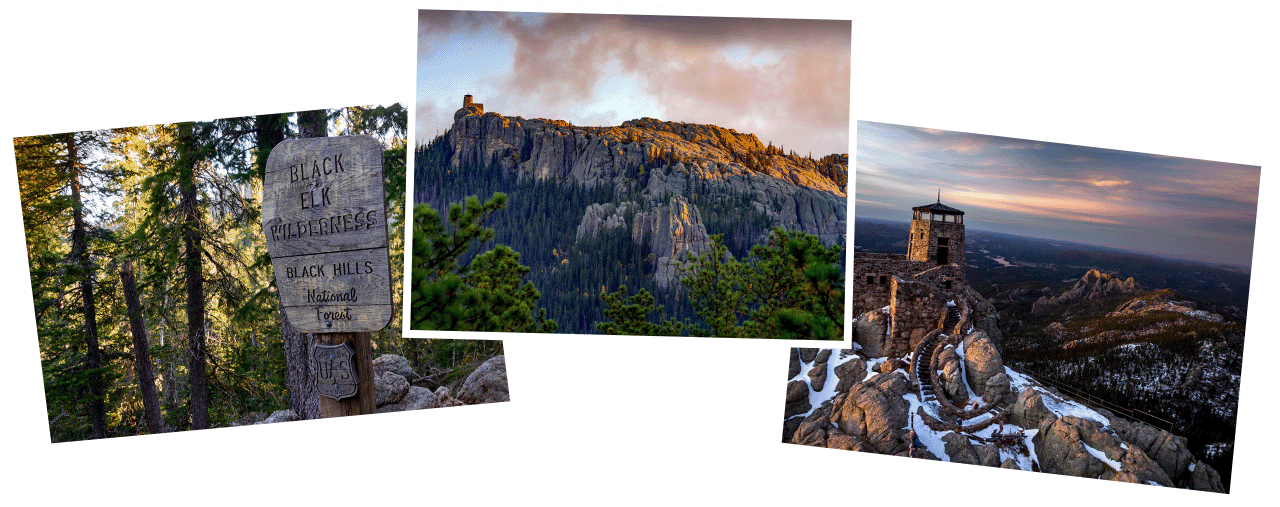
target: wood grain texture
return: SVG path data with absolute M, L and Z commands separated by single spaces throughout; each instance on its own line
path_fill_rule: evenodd
M 333 333 L 316 335 L 315 343 L 327 345 L 345 343 L 349 343 L 355 351 L 354 362 L 360 382 L 359 390 L 354 397 L 337 400 L 320 395 L 320 413 L 322 418 L 338 417 L 351 415 L 372 414 L 376 412 L 376 404 L 373 377 L 371 342 L 371 334 L 364 332 L 357 333 Z
M 379 330 L 390 322 L 391 310 L 390 276 L 381 144 L 368 135 L 290 140 L 278 144 L 268 157 L 263 204 L 263 230 L 271 256 L 282 306 L 291 324 L 301 331 L 310 333 L 367 332 Z

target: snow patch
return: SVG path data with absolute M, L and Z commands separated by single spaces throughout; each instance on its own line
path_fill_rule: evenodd
M 990 256 L 986 257 L 1002 265 L 1001 267 L 1011 267 L 1014 265 L 1009 262 L 1002 256 L 996 256 L 994 257 Z
M 1082 441 L 1081 443 L 1087 451 L 1096 458 L 1105 463 L 1115 471 L 1120 471 L 1122 465 L 1119 461 L 1108 458 L 1103 452 L 1090 446 Z

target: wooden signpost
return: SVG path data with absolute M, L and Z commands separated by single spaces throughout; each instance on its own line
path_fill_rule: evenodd
M 310 369 L 321 397 L 321 417 L 375 413 L 370 332 L 384 328 L 390 322 L 392 307 L 381 143 L 368 135 L 287 140 L 274 147 L 267 161 L 262 212 L 263 227 L 276 278 L 280 301 L 290 325 L 303 332 L 317 334 L 310 350 Z

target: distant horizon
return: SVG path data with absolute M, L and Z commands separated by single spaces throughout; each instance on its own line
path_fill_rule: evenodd
M 973 227 L 966 223 L 966 231 L 974 231 L 983 233 L 1015 237 L 1019 238 L 1049 242 L 1059 242 L 1095 248 L 1102 250 L 1113 250 L 1129 254 L 1153 257 L 1169 261 L 1188 262 L 1212 267 L 1219 266 L 1225 266 L 1243 270 L 1251 273 L 1251 266 L 1227 263 L 1206 261 L 1188 258 L 1171 256 L 1150 252 L 1136 250 L 1113 246 L 1089 243 L 1076 240 L 1071 240 L 1041 237 Z M 873 217 L 855 217 L 855 223 L 862 220 L 907 225 L 908 227 L 912 219 L 893 219 Z M 856 248 L 856 242 L 852 242 Z M 867 252 L 871 253 L 881 253 L 879 252 Z
M 1092 245 L 1164 258 L 1251 268 L 1261 167 L 1254 166 L 872 122 L 859 121 L 855 177 L 856 186 L 855 219 L 909 216 L 911 208 L 938 200 L 965 212 L 967 227 L 1020 236 Z
M 755 135 L 761 142 L 815 157 L 850 153 L 850 98 L 852 21 L 830 20 L 419 10 L 418 18 L 417 93 L 415 101 L 415 146 L 425 144 L 452 126 L 453 113 L 462 106 L 463 95 L 470 94 L 490 112 L 511 116 L 564 120 L 578 126 L 617 126 L 628 120 L 650 117 L 666 121 L 713 125 Z

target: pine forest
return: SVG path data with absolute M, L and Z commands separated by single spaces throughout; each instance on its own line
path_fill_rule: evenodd
M 440 386 L 456 383 L 487 358 L 503 353 L 501 341 L 403 340 L 399 321 L 403 240 L 407 114 L 404 106 L 354 107 L 23 137 L 14 142 L 51 440 L 57 442 L 252 424 L 286 408 L 302 419 L 315 418 L 316 395 L 309 386 L 304 368 L 308 338 L 291 327 L 281 312 L 261 223 L 264 167 L 272 147 L 288 139 L 345 135 L 369 135 L 382 142 L 394 311 L 391 324 L 371 336 L 374 356 L 390 354 L 407 357 L 410 367 Z

